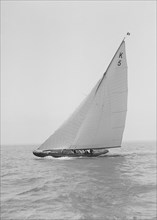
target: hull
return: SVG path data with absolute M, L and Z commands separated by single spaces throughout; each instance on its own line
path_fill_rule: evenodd
M 103 155 L 109 152 L 108 150 L 102 150 L 96 151 L 96 150 L 91 153 L 92 152 L 76 150 L 76 152 L 69 150 L 57 151 L 49 150 L 39 151 L 35 150 L 37 151 L 33 151 L 33 154 L 38 157 L 44 157 L 51 156 L 55 158 L 64 157 L 97 157 L 101 155 Z

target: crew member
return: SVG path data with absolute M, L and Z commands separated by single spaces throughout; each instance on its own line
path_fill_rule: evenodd
M 90 153 L 92 156 L 93 152 L 93 149 L 90 149 Z

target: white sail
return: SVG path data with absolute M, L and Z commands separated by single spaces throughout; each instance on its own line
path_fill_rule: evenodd
M 42 150 L 43 149 L 61 149 L 70 148 L 70 147 L 73 143 L 80 127 L 84 120 L 88 112 L 92 102 L 93 102 L 97 86 L 98 86 L 99 82 L 98 80 L 98 82 L 87 97 L 83 101 L 80 105 L 68 119 L 50 136 L 38 149 Z
M 98 148 L 120 146 L 122 139 L 125 123 L 127 107 L 127 68 L 125 48 L 125 43 L 123 40 L 105 73 L 102 78 L 96 85 L 91 92 L 80 106 L 76 110 L 68 120 L 52 135 L 38 148 L 41 149 L 65 149 L 74 148 L 78 149 L 89 148 Z

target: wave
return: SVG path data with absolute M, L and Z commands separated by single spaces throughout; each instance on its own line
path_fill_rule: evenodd
M 43 186 L 37 187 L 35 187 L 31 189 L 27 190 L 17 194 L 18 195 L 25 195 L 31 193 L 42 191 L 45 191 L 48 187 L 44 185 Z
M 2 174 L 1 177 L 13 176 L 13 175 L 17 174 L 17 172 L 14 172 L 10 173 Z
M 97 159 L 107 157 L 107 158 L 110 157 L 124 157 L 129 156 L 133 156 L 137 155 L 134 153 L 130 153 L 132 154 L 109 154 L 105 155 L 107 154 L 97 156 L 95 157 L 83 157 L 85 156 L 72 157 L 68 156 L 67 158 L 67 156 L 63 157 L 60 157 L 56 158 L 51 156 L 47 156 L 43 158 L 36 158 L 34 159 L 41 160 L 57 160 L 55 161 L 60 160 L 69 160 L 84 159 Z
M 78 158 L 76 157 L 70 157 L 64 156 L 66 157 L 60 157 L 56 158 L 51 156 L 47 156 L 43 158 L 46 160 L 73 160 Z

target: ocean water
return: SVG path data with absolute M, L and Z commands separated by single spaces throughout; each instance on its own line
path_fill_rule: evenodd
M 147 219 L 156 220 L 156 148 L 154 142 L 129 142 L 123 143 L 123 147 L 119 149 L 112 149 L 109 154 L 103 157 L 93 158 L 67 158 L 57 159 L 49 157 L 42 159 L 35 157 L 31 152 L 38 146 L 1 146 L 1 220 L 45 220 L 49 219 L 82 220 L 130 220 Z

